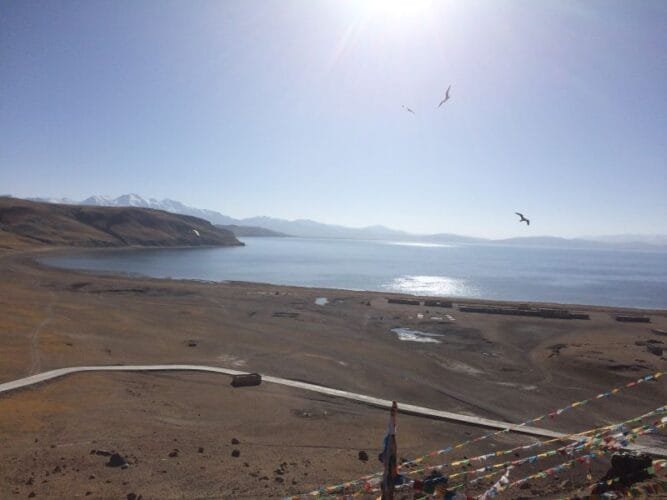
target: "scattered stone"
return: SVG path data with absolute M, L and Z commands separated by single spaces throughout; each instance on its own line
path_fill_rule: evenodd
M 284 478 L 277 476 L 279 477 L 275 477 L 274 480 L 275 481 L 279 483 L 283 483 L 284 482 Z
M 568 347 L 567 344 L 560 343 L 547 347 L 552 351 L 549 357 L 549 358 L 560 355 L 560 351 Z
M 285 471 L 280 468 L 274 471 L 275 474 L 280 475 L 284 475 Z
M 109 456 L 113 455 L 113 452 L 104 450 L 91 450 L 91 454 L 93 454 L 93 453 L 100 456 Z
M 52 473 L 57 474 L 55 473 L 60 473 L 62 470 L 60 466 L 56 466 L 53 470 Z
M 261 481 L 266 480 L 267 482 L 269 478 L 266 476 L 262 476 L 262 477 L 258 479 Z
M 27 480 L 26 479 L 25 485 L 33 485 L 34 483 L 34 479 L 35 478 L 31 477 Z
M 28 498 L 32 498 L 36 496 L 36 494 L 34 491 L 32 492 L 28 495 Z
M 293 479 L 292 482 L 293 485 L 295 485 L 299 482 L 295 479 Z
M 91 491 L 86 491 L 85 496 L 89 496 L 93 494 L 92 493 Z
M 97 477 L 93 474 L 91 475 L 90 475 L 88 479 L 91 480 L 95 479 Z
M 234 449 L 231 454 L 232 457 L 238 458 L 240 455 L 240 451 L 238 449 Z
M 662 356 L 663 352 L 663 348 L 657 346 L 652 344 L 647 344 L 646 347 L 648 352 L 657 356 Z
M 363 462 L 367 462 L 369 458 L 367 452 L 362 450 L 363 451 L 359 451 L 358 455 L 358 459 Z
M 126 498 L 128 499 L 126 500 L 142 500 L 142 495 L 138 495 L 134 493 L 128 493 Z
M 202 453 L 204 452 L 204 448 L 203 447 L 199 447 L 198 449 L 198 453 Z
M 235 445 L 240 444 L 240 441 L 236 438 L 232 438 L 231 443 Z
M 244 462 L 244 467 L 249 467 L 250 466 L 248 462 Z
M 607 491 L 614 490 L 623 490 L 631 486 L 635 483 L 649 478 L 651 475 L 645 470 L 653 465 L 652 459 L 650 455 L 643 454 L 621 453 L 617 453 L 612 456 L 611 461 L 611 467 L 606 474 L 598 482 L 592 493 L 599 495 Z M 607 486 L 607 480 L 618 478 L 621 479 Z
M 178 449 L 174 449 L 167 455 L 171 458 L 178 457 L 179 453 L 179 451 Z
M 127 462 L 125 458 L 121 455 L 117 453 L 115 453 L 111 455 L 109 460 L 106 465 L 110 467 L 116 467 L 127 468 L 129 464 Z

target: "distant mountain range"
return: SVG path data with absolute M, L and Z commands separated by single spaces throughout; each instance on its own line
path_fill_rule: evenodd
M 268 229 L 262 227 L 250 226 L 229 225 L 215 224 L 216 227 L 230 231 L 237 237 L 288 237 L 289 235 Z
M 107 196 L 92 196 L 80 202 L 65 198 L 31 198 L 32 201 L 66 204 L 76 204 L 94 206 L 122 206 L 150 208 L 202 218 L 219 227 L 230 230 L 237 236 L 293 236 L 311 238 L 333 238 L 374 239 L 436 243 L 456 243 L 528 246 L 542 246 L 568 248 L 606 248 L 667 250 L 667 235 L 613 235 L 571 239 L 546 236 L 512 238 L 495 240 L 444 233 L 425 235 L 413 234 L 379 225 L 357 228 L 321 223 L 307 219 L 289 220 L 261 216 L 242 219 L 236 219 L 216 211 L 191 207 L 175 200 L 168 199 L 158 200 L 154 198 L 146 199 L 136 194 L 127 194 L 115 198 Z

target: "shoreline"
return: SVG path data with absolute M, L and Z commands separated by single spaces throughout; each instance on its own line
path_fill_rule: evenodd
M 32 259 L 33 264 L 44 268 L 95 276 L 112 276 L 130 278 L 217 284 L 238 284 L 292 288 L 337 292 L 353 292 L 379 294 L 393 297 L 419 300 L 444 299 L 454 302 L 458 305 L 469 304 L 504 306 L 515 306 L 525 304 L 536 307 L 549 307 L 582 310 L 616 312 L 640 312 L 644 314 L 667 314 L 667 308 L 619 306 L 564 302 L 542 301 L 530 299 L 521 300 L 497 299 L 489 299 L 478 297 L 468 297 L 448 295 L 424 295 L 401 292 L 359 289 L 334 288 L 300 285 L 279 284 L 259 281 L 225 280 L 220 281 L 192 278 L 178 278 L 156 277 L 136 273 L 74 268 L 54 266 L 41 262 L 32 254 L 44 254 L 45 259 L 51 256 L 75 256 L 79 254 L 84 254 L 102 252 L 130 252 L 140 250 L 184 250 L 213 249 L 220 248 L 215 246 L 197 247 L 182 246 L 174 247 L 136 247 L 103 248 L 59 247 L 21 251 L 20 255 Z

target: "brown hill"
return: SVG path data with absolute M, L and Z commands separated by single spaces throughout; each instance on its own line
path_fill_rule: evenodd
M 89 247 L 160 246 L 233 246 L 242 245 L 230 231 L 216 227 L 206 220 L 152 209 L 128 207 L 108 207 L 65 205 L 40 203 L 8 197 L 0 197 L 0 245 L 7 247 L 43 245 Z

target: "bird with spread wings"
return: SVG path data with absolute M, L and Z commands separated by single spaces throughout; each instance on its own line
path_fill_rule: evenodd
M 445 96 L 441 102 L 439 103 L 438 108 L 442 106 L 444 104 L 450 99 L 450 94 L 451 86 L 450 84 L 448 88 L 447 88 Z
M 527 226 L 531 225 L 530 224 L 530 220 L 525 217 L 524 216 L 522 213 L 516 212 L 514 213 L 520 217 L 519 223 L 520 222 L 526 222 Z

